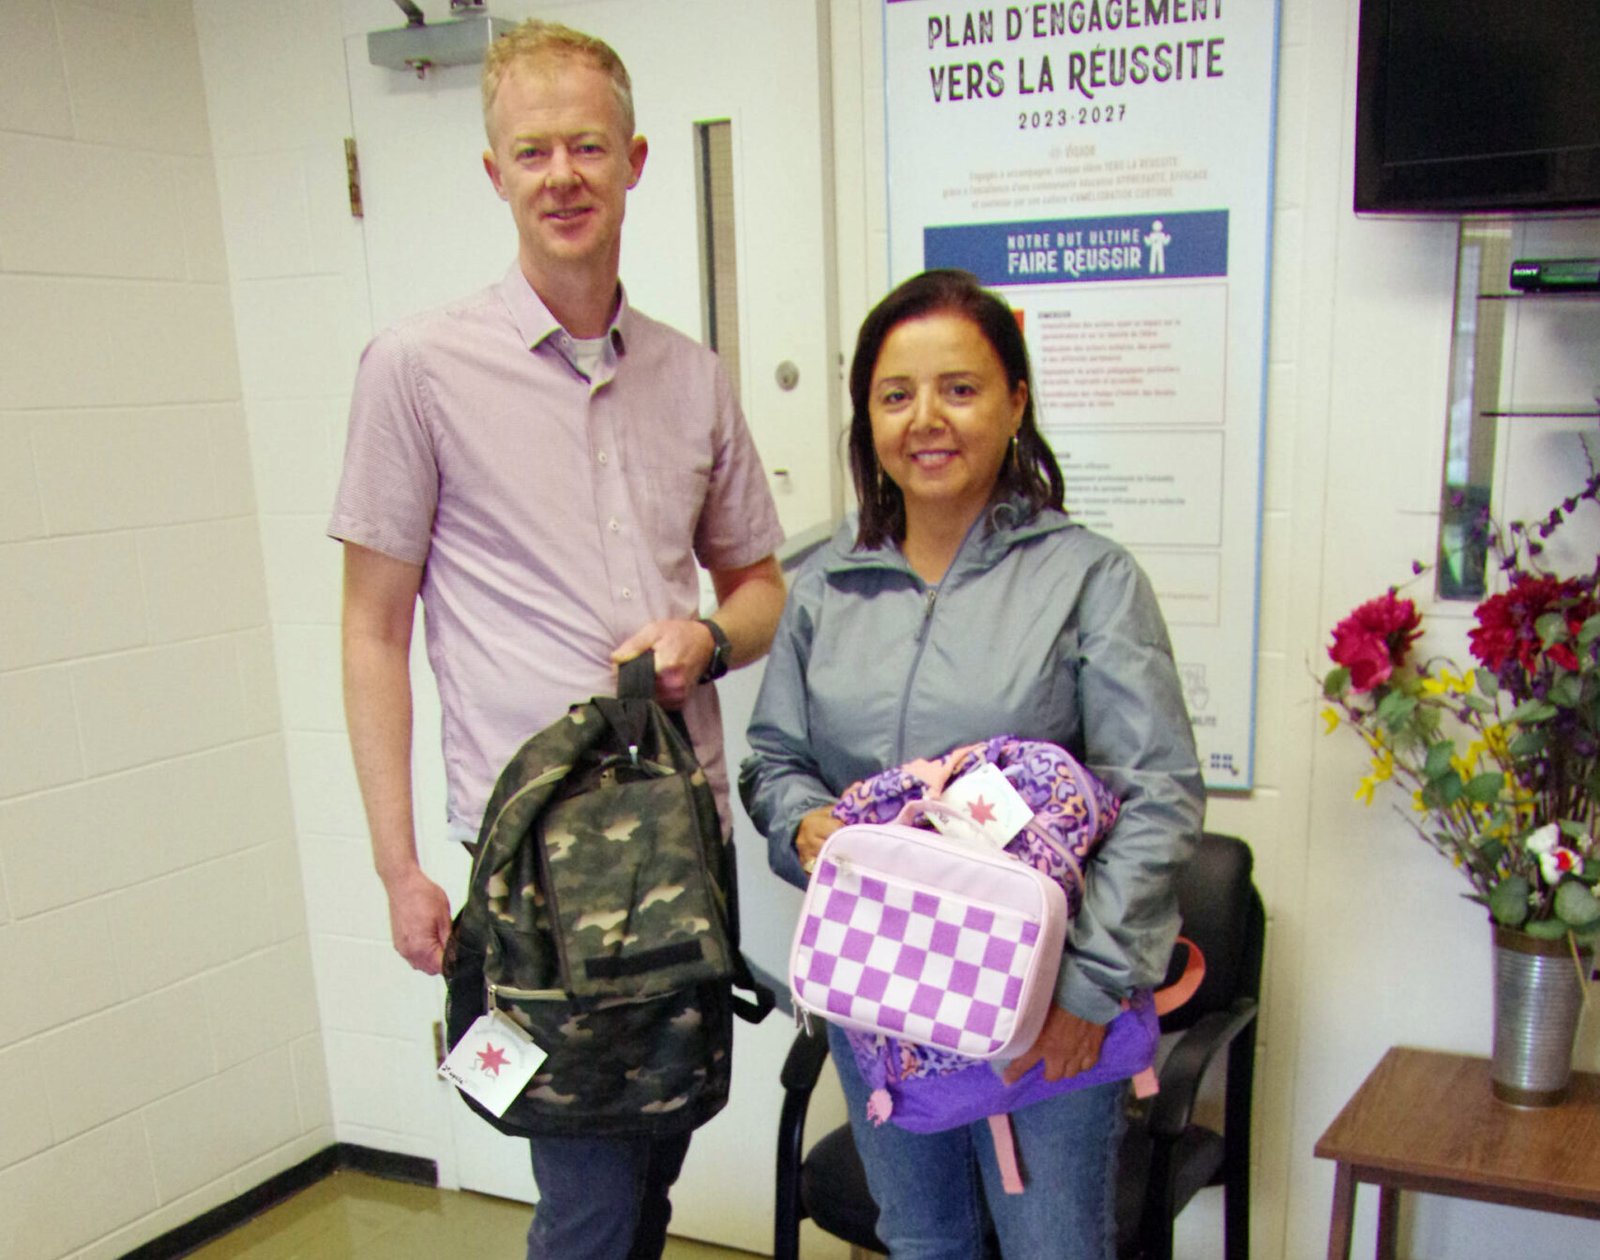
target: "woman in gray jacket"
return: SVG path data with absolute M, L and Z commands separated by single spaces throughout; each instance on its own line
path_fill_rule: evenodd
M 1123 802 L 1119 819 L 1088 865 L 1083 907 L 1071 928 L 1053 1008 L 1036 1044 L 1006 1070 L 1011 1081 L 1038 1066 L 1052 1081 L 1094 1066 L 1107 1025 L 1133 990 L 1161 982 L 1178 925 L 1172 879 L 1202 826 L 1203 792 L 1190 727 L 1164 623 L 1148 581 L 1126 550 L 1068 521 L 1062 510 L 1062 477 L 1036 424 L 1026 346 L 1012 310 L 963 272 L 933 271 L 904 282 L 868 314 L 851 367 L 850 462 L 861 511 L 798 574 L 775 639 L 748 736 L 753 753 L 741 768 L 741 796 L 768 840 L 772 869 L 797 886 L 837 822 L 829 812 L 843 789 L 890 766 L 1003 734 L 1058 743 L 1084 761 Z M 1112 1257 L 1115 1164 L 1123 1087 L 1114 1083 L 1069 1092 L 1014 1113 L 1011 1119 L 1030 1186 L 1023 1195 L 1004 1195 L 986 1124 L 925 1136 L 866 1121 L 866 1088 L 840 1031 L 829 1027 L 832 1049 L 879 1217 L 878 1231 L 896 1260 L 965 1260 L 981 1254 L 986 1215 L 994 1221 L 1006 1257 Z

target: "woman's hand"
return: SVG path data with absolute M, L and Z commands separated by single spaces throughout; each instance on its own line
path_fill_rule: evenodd
M 830 806 L 821 806 L 809 812 L 802 817 L 796 832 L 794 843 L 803 870 L 810 874 L 825 839 L 844 824 L 832 815 Z
M 1002 1080 L 1008 1085 L 1016 1082 L 1041 1060 L 1045 1063 L 1045 1080 L 1055 1081 L 1089 1070 L 1097 1064 L 1107 1027 L 1081 1018 L 1053 1004 L 1044 1025 L 1034 1043 L 1024 1054 L 1010 1063 L 1002 1073 Z

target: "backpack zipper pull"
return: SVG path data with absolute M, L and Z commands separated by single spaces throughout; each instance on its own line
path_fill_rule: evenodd
M 639 757 L 638 746 L 635 744 L 629 744 L 628 749 L 632 764 L 636 769 L 639 765 Z

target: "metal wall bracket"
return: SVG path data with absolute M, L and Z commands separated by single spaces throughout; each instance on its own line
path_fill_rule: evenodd
M 405 27 L 368 33 L 367 39 L 370 64 L 398 70 L 411 70 L 421 79 L 428 70 L 436 67 L 480 64 L 490 42 L 513 28 L 514 22 L 489 16 L 481 3 L 452 3 L 452 18 L 428 25 L 419 9 L 407 0 L 396 0 L 409 20 Z

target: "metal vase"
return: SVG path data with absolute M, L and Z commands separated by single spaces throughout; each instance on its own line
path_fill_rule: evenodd
M 1545 940 L 1496 924 L 1494 928 L 1494 1038 L 1491 1077 L 1494 1097 L 1523 1108 L 1553 1106 L 1563 1102 L 1568 1089 L 1575 1038 L 1582 1007 L 1580 971 L 1568 939 Z M 1592 964 L 1592 955 L 1582 955 L 1585 973 Z

